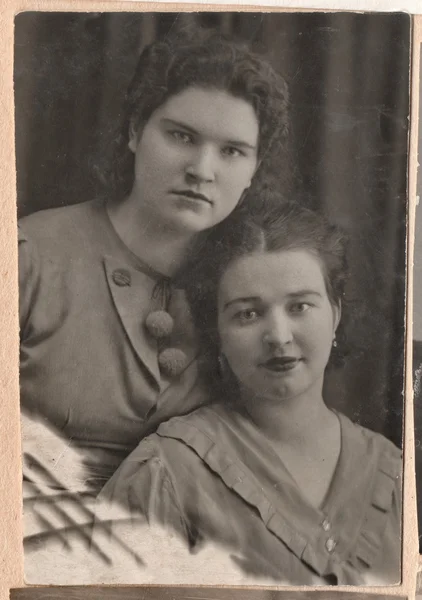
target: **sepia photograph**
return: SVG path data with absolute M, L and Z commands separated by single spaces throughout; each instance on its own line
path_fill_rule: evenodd
M 411 16 L 403 13 L 303 12 L 149 12 L 121 13 L 22 12 L 15 17 L 14 62 L 15 124 L 19 265 L 20 371 L 25 583 L 41 585 L 141 584 L 258 586 L 272 600 L 277 586 L 389 586 L 402 581 L 402 501 L 406 268 Z M 36 590 L 15 590 L 12 600 L 35 599 Z

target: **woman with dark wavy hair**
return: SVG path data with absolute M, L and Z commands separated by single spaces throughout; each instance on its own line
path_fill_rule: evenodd
M 345 293 L 347 271 L 345 238 L 341 231 L 316 214 L 295 203 L 283 203 L 279 197 L 279 207 L 246 220 L 234 214 L 214 230 L 196 254 L 186 290 L 196 326 L 201 332 L 212 402 L 186 416 L 180 416 L 160 425 L 156 433 L 145 439 L 126 460 L 104 488 L 99 513 L 104 518 L 116 517 L 110 506 L 131 519 L 128 533 L 123 522 L 115 522 L 114 530 L 127 540 L 133 549 L 150 544 L 144 519 L 166 530 L 170 544 L 174 531 L 192 553 L 192 568 L 199 582 L 206 582 L 208 573 L 198 571 L 193 555 L 207 548 L 209 565 L 213 565 L 210 543 L 218 556 L 223 548 L 248 577 L 298 585 L 340 585 L 391 584 L 400 582 L 401 464 L 400 450 L 381 435 L 364 428 L 327 406 L 322 393 L 326 368 L 344 358 L 346 336 L 341 331 L 342 313 L 347 312 Z M 174 558 L 173 577 L 189 568 Z M 221 574 L 221 583 L 226 583 L 225 574 Z
M 21 379 L 21 408 L 55 428 L 83 452 L 92 477 L 104 481 L 149 430 L 153 430 L 162 419 L 189 411 L 203 400 L 197 378 L 195 358 L 197 345 L 183 292 L 175 277 L 188 257 L 195 236 L 221 222 L 242 203 L 247 188 L 267 182 L 271 156 L 283 161 L 287 129 L 287 89 L 283 78 L 249 48 L 214 32 L 196 32 L 169 36 L 148 46 L 143 52 L 126 97 L 122 131 L 116 139 L 111 168 L 103 174 L 108 182 L 107 197 L 34 214 L 21 220 L 19 238 L 20 269 Z

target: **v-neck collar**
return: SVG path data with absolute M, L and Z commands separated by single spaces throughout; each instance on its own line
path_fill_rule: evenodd
M 349 562 L 350 568 L 371 564 L 380 550 L 382 533 L 392 502 L 393 492 L 398 474 L 398 465 L 382 458 L 379 444 L 375 443 L 376 435 L 355 425 L 344 415 L 339 414 L 342 444 L 338 462 L 329 491 L 321 508 L 316 508 L 302 496 L 296 483 L 282 464 L 275 464 L 274 453 L 269 452 L 267 439 L 250 421 L 240 414 L 219 405 L 200 409 L 188 417 L 175 418 L 158 429 L 158 435 L 179 439 L 194 450 L 211 469 L 222 479 L 226 486 L 257 510 L 268 530 L 278 537 L 298 558 L 306 563 L 321 576 L 336 574 L 341 563 Z

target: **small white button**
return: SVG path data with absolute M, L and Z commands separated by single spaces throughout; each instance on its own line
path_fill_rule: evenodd
M 330 531 L 331 527 L 331 524 L 327 518 L 326 517 L 322 523 L 322 526 L 323 530 L 327 532 Z
M 334 550 L 337 544 L 337 542 L 331 537 L 327 539 L 326 544 L 326 548 L 329 553 L 332 553 Z

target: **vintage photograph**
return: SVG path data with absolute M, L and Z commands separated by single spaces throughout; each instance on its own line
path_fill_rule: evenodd
M 411 17 L 403 13 L 62 13 L 24 12 L 16 16 L 14 71 L 19 254 L 20 390 L 22 431 L 25 582 L 33 585 L 127 584 L 291 586 L 396 585 L 401 582 L 402 481 L 410 45 Z

